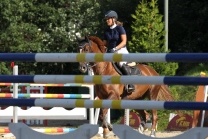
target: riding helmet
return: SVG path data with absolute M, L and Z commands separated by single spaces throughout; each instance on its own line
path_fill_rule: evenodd
M 116 12 L 112 10 L 110 10 L 105 13 L 105 18 L 111 18 L 116 17 L 114 18 L 118 19 L 118 16 Z

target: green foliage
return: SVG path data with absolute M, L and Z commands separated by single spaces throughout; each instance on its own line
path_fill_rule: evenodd
M 98 19 L 100 4 L 99 6 L 98 0 L 89 1 L 85 0 L 74 1 L 74 0 L 47 1 L 43 0 L 35 0 L 31 1 L 25 0 L 13 0 L 11 1 L 5 0 L 1 1 L 0 24 L 1 22 L 0 31 L 0 42 L 1 52 L 17 52 L 21 53 L 42 52 L 50 53 L 53 52 L 76 52 L 77 43 L 74 34 L 79 31 L 82 34 L 91 34 L 95 32 L 98 28 L 99 23 Z M 16 62 L 19 66 L 20 71 L 31 74 L 64 74 L 75 73 L 74 69 L 77 68 L 77 63 L 67 64 L 69 63 L 26 63 Z
M 187 72 L 185 75 L 186 76 L 200 76 L 200 72 L 204 72 L 207 76 L 208 74 L 208 64 L 206 63 L 195 63 L 195 67 L 193 68 L 188 71 Z
M 5 62 L 0 62 L 0 74 L 11 74 L 13 72 L 12 68 L 7 68 L 11 66 L 9 64 L 11 63 Z
M 164 42 L 165 44 L 164 35 L 165 35 L 164 28 L 164 24 L 162 20 L 163 16 L 159 13 L 158 5 L 157 4 L 157 0 L 152 0 L 149 2 L 146 0 L 142 0 L 135 10 L 135 14 L 132 14 L 134 21 L 131 27 L 132 27 L 132 40 L 128 42 L 130 52 L 156 53 L 160 53 L 165 51 L 165 49 Z M 177 63 L 148 63 L 148 65 L 154 68 L 158 72 L 163 75 L 175 75 L 175 72 L 178 67 Z
M 135 52 L 160 52 L 162 48 L 164 51 L 164 39 L 162 38 L 164 35 L 164 24 L 162 21 L 162 15 L 159 14 L 159 11 L 157 7 L 157 1 L 153 0 L 150 2 L 145 1 L 147 0 L 142 0 L 142 1 L 138 6 L 135 11 L 135 14 L 132 14 L 133 19 L 135 20 L 131 26 L 133 31 L 132 35 L 132 39 L 133 40 L 129 41 L 130 51 Z
M 157 129 L 158 131 L 162 131 L 166 130 L 169 120 L 170 113 L 176 113 L 174 111 L 168 110 L 159 110 L 157 111 L 158 117 L 158 122 Z
M 175 101 L 195 101 L 195 97 L 198 86 L 194 86 L 188 85 L 190 86 L 174 85 L 169 86 L 169 87 L 175 99 Z M 174 111 L 170 111 L 164 110 L 166 111 L 158 111 L 158 115 L 159 119 L 158 124 L 158 130 L 162 131 L 165 130 L 168 124 L 169 115 L 171 112 L 175 113 Z M 200 63 L 196 65 L 195 66 L 195 67 L 187 71 L 184 76 L 200 76 L 201 71 L 202 72 L 205 72 L 207 76 L 208 72 L 208 64 L 204 64 Z M 186 113 L 192 116 L 193 115 L 193 111 L 189 110 L 182 110 L 182 113 Z

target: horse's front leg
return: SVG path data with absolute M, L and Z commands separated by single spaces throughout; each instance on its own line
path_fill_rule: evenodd
M 156 137 L 156 128 L 158 119 L 157 115 L 157 111 L 156 110 L 152 110 L 152 129 L 150 135 L 152 137 Z
M 99 118 L 102 123 L 103 131 L 103 137 L 106 138 L 114 134 L 111 134 L 113 133 L 109 131 L 112 131 L 112 126 L 109 122 L 108 124 L 107 118 L 107 114 L 108 110 L 109 109 L 103 108 L 100 113 Z M 118 99 L 117 98 L 115 95 L 111 95 L 107 98 L 112 100 L 114 99 Z
M 109 122 L 108 124 L 107 117 L 107 115 L 108 109 L 104 108 L 106 109 L 101 109 L 100 113 L 99 118 L 102 124 L 103 130 L 103 135 L 107 134 L 109 131 L 110 130 L 111 132 L 112 128 L 112 126 Z

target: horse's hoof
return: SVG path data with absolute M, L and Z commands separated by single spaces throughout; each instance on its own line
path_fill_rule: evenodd
M 115 136 L 113 137 L 117 136 L 111 131 L 105 134 L 103 134 L 103 138 L 107 139 L 109 137 Z
M 110 124 L 108 124 L 108 128 L 111 132 L 113 128 L 114 127 Z
M 156 133 L 153 129 L 150 134 L 150 136 L 155 138 L 156 137 Z

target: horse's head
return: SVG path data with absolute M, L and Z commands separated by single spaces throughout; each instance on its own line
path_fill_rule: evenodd
M 106 51 L 106 50 L 105 46 L 104 46 L 102 41 L 97 37 L 93 36 L 88 37 L 86 36 L 83 38 L 81 38 L 77 36 L 76 37 L 79 44 L 78 47 L 78 53 L 105 53 Z M 88 69 L 89 68 L 94 66 L 95 65 L 94 63 L 84 62 L 79 62 L 79 69 L 82 73 L 86 73 Z
M 92 36 L 88 37 L 86 36 L 83 38 L 81 38 L 77 36 L 76 37 L 79 44 L 78 47 L 78 52 L 81 53 L 106 53 L 106 48 L 103 44 L 102 39 L 101 41 L 98 37 Z

